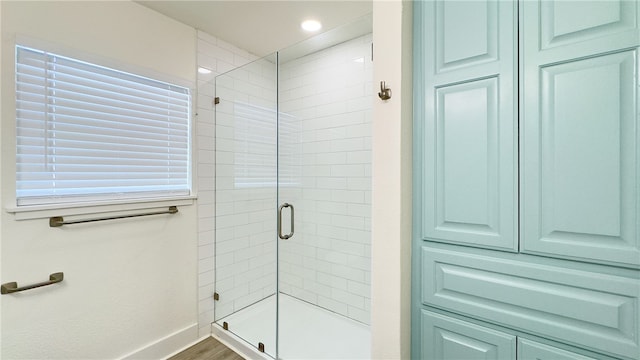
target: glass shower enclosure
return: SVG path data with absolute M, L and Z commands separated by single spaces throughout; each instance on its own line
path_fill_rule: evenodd
M 216 152 L 215 181 L 215 317 L 214 330 L 232 338 L 265 358 L 296 359 L 365 359 L 370 357 L 369 315 L 370 293 L 371 149 L 371 109 L 373 100 L 371 17 L 367 16 L 343 27 L 330 31 L 221 75 L 215 79 L 215 113 Z

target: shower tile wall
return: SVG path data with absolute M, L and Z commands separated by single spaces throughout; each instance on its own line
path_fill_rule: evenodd
M 211 330 L 210 324 L 214 321 L 214 302 L 212 296 L 214 289 L 214 196 L 215 144 L 214 111 L 212 102 L 214 95 L 214 86 L 213 81 L 216 76 L 256 59 L 256 56 L 214 37 L 198 30 L 198 65 L 213 71 L 209 74 L 198 74 L 197 104 L 195 130 L 194 154 L 197 162 L 196 177 L 196 182 L 198 190 L 198 224 L 199 246 L 198 253 L 199 261 L 198 270 L 199 276 L 198 280 L 199 298 L 198 315 L 199 336 L 208 336 Z
M 288 242 L 282 249 L 283 289 L 286 293 L 369 324 L 370 260 L 370 171 L 372 72 L 370 57 L 371 36 L 366 36 L 284 64 L 280 71 L 282 134 L 281 152 L 293 153 L 280 159 L 286 170 L 279 175 L 290 184 L 302 184 L 305 190 L 297 188 L 295 196 L 312 194 L 311 206 L 301 203 L 296 204 L 296 238 L 302 238 L 308 232 L 308 248 L 297 247 L 298 243 Z M 210 325 L 214 320 L 214 267 L 215 207 L 214 188 L 216 155 L 213 98 L 215 77 L 257 59 L 254 55 L 207 34 L 198 31 L 198 65 L 213 70 L 211 74 L 198 74 L 198 86 L 195 151 L 197 162 L 199 257 L 199 336 L 210 335 Z M 260 280 L 260 269 L 275 269 L 275 264 L 266 266 L 265 259 L 276 261 L 270 253 L 261 260 L 256 256 L 257 246 L 244 254 L 254 260 L 237 258 L 236 270 L 246 266 L 254 284 L 245 293 L 247 282 L 235 289 L 228 288 L 223 296 L 237 298 L 236 308 L 270 293 L 267 289 L 275 289 L 275 277 Z M 265 198 L 262 206 L 248 216 L 253 220 L 263 219 L 263 225 L 269 225 L 273 242 L 273 217 L 276 198 L 270 204 Z M 234 228 L 243 231 L 250 228 L 244 216 L 235 216 Z M 226 312 L 233 311 L 231 307 L 218 304 L 218 317 Z M 241 200 L 233 208 L 241 211 L 248 202 Z M 264 98 L 264 94 L 255 93 L 252 99 Z M 327 145 L 330 138 L 338 140 L 334 145 Z M 251 79 L 256 80 L 261 74 L 251 73 Z M 218 195 L 223 201 L 226 196 L 219 191 Z M 227 211 L 231 211 L 231 203 L 227 201 Z M 313 174 L 320 175 L 317 181 L 313 180 Z M 305 177 L 297 179 L 304 170 Z M 224 161 L 222 153 L 217 159 Z M 239 299 L 243 292 L 247 298 Z M 225 207 L 222 200 L 220 211 Z
M 276 77 L 275 56 L 257 60 L 216 79 L 216 95 L 221 99 L 216 108 L 216 221 L 215 268 L 216 290 L 221 299 L 216 302 L 215 316 L 217 320 L 276 293 L 276 239 L 275 234 L 277 194 L 276 177 L 277 154 Z
M 296 233 L 292 239 L 280 242 L 280 291 L 367 324 L 370 320 L 370 273 L 371 171 L 372 72 L 371 51 L 371 35 L 367 35 L 280 65 L 279 96 L 281 117 L 280 130 L 280 179 L 283 184 L 280 189 L 281 202 L 291 202 L 295 205 Z

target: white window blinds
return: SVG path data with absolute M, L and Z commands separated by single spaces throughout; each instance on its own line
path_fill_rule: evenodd
M 16 196 L 18 205 L 27 205 L 122 199 L 167 197 L 190 194 L 189 138 L 190 94 L 188 89 L 37 50 L 16 46 L 17 167 Z

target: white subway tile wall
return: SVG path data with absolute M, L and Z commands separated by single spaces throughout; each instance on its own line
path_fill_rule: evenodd
M 214 321 L 214 261 L 215 215 L 215 161 L 217 157 L 222 162 L 225 158 L 215 152 L 215 126 L 213 101 L 215 94 L 214 77 L 258 58 L 243 50 L 198 30 L 198 66 L 211 70 L 210 74 L 198 74 L 198 82 L 195 124 L 195 140 L 194 147 L 197 161 L 196 172 L 197 176 L 196 183 L 198 191 L 198 228 L 199 244 L 198 255 L 199 259 L 198 268 L 199 275 L 198 282 L 198 297 L 199 301 L 198 314 L 199 337 L 210 335 L 211 328 L 210 324 Z M 224 207 L 217 210 L 224 212 Z
M 245 51 L 205 33 L 198 31 L 198 65 L 211 70 L 212 74 L 199 74 L 196 126 L 197 174 L 199 225 L 199 319 L 200 337 L 210 334 L 210 323 L 276 292 L 276 160 L 280 163 L 280 202 L 292 202 L 296 210 L 296 232 L 292 239 L 280 242 L 280 289 L 285 293 L 368 324 L 370 316 L 371 111 L 373 91 L 370 34 L 281 65 L 279 72 L 280 140 L 276 144 L 276 61 L 257 58 Z M 214 77 L 252 61 L 251 65 L 218 78 L 218 89 L 215 95 Z M 216 120 L 213 105 L 214 95 L 221 97 Z M 214 315 L 213 289 L 220 294 Z M 276 146 L 280 147 L 280 159 L 276 159 Z
M 280 132 L 286 134 L 280 138 L 280 177 L 289 179 L 280 188 L 280 202 L 292 203 L 295 207 L 295 234 L 293 238 L 280 242 L 280 291 L 364 323 L 370 324 L 371 210 L 371 153 L 373 77 L 371 57 L 371 35 L 367 35 L 280 65 L 279 88 Z
M 275 293 L 277 264 L 275 231 L 277 198 L 277 84 L 276 55 L 257 60 L 216 78 L 216 95 L 221 99 L 216 108 L 216 191 L 215 288 L 221 299 L 215 303 L 215 319 L 218 320 Z

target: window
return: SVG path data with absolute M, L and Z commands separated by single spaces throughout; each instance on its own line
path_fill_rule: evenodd
M 17 46 L 16 51 L 17 168 L 16 189 L 17 206 L 123 199 L 163 198 L 190 194 L 190 115 L 191 101 L 189 89 L 91 64 L 43 51 Z

